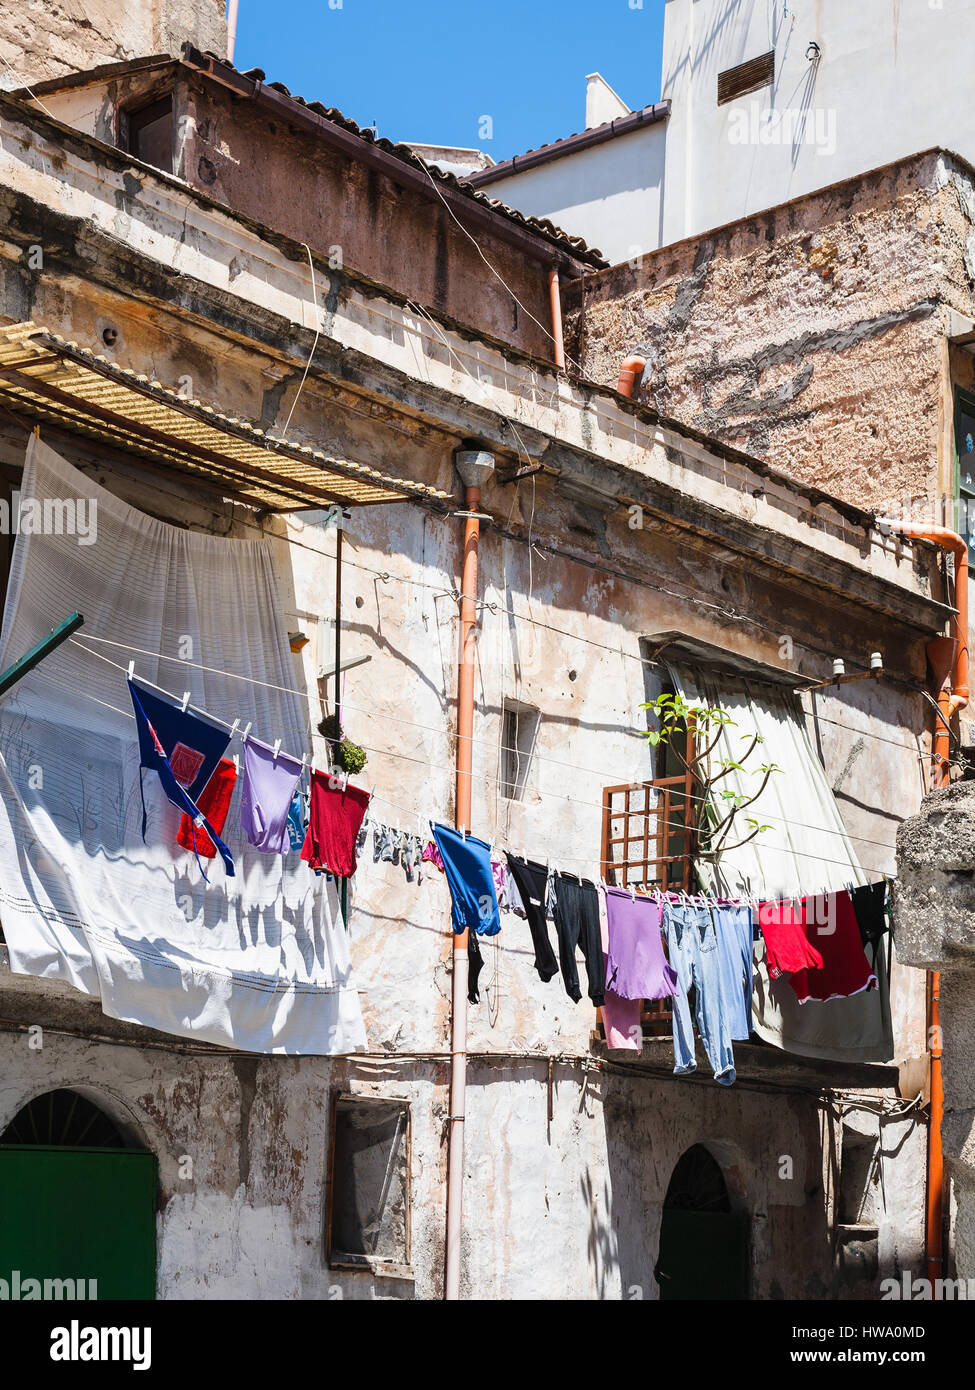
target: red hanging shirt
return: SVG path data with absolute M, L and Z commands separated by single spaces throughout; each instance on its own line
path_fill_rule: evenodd
M 232 760 L 222 758 L 199 796 L 197 803 L 200 810 L 207 818 L 218 836 L 222 834 L 233 793 L 237 774 L 236 766 Z M 206 831 L 201 827 L 195 826 L 191 817 L 183 812 L 176 840 L 180 846 L 209 859 L 215 858 L 217 851 Z
M 847 997 L 868 989 L 877 988 L 877 978 L 867 960 L 859 930 L 854 905 L 848 893 L 844 891 L 804 899 L 804 923 L 807 940 L 816 944 L 822 957 L 822 967 L 801 970 L 791 975 L 790 981 L 801 1004 L 811 1000 L 823 1002 L 836 998 Z
M 312 769 L 308 828 L 300 857 L 316 869 L 324 869 L 339 877 L 349 878 L 356 869 L 356 839 L 370 799 L 367 791 L 351 786 L 342 789 L 331 785 L 333 775 Z
M 758 909 L 759 923 L 766 945 L 766 958 L 770 979 L 777 979 L 783 974 L 790 974 L 811 967 L 821 967 L 823 963 L 822 955 L 811 947 L 806 935 L 804 920 L 804 899 L 788 899 L 761 903 Z

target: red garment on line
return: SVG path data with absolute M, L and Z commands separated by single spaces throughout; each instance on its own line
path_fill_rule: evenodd
M 806 936 L 804 907 L 805 899 L 789 899 L 785 900 L 760 903 L 758 909 L 759 924 L 766 943 L 766 958 L 769 976 L 773 979 L 811 967 L 822 967 L 823 959 L 819 951 L 812 948 Z
M 324 869 L 342 878 L 350 877 L 356 869 L 356 839 L 370 799 L 367 791 L 351 786 L 342 789 L 330 786 L 331 774 L 312 769 L 309 822 L 300 857 L 316 869 Z
M 236 765 L 230 759 L 221 759 L 199 797 L 197 804 L 212 826 L 217 835 L 221 837 L 232 797 L 237 775 Z M 217 851 L 205 829 L 195 826 L 190 815 L 183 813 L 177 835 L 178 845 L 209 859 L 215 858 Z
M 806 940 L 817 943 L 822 953 L 822 967 L 801 970 L 791 975 L 790 981 L 801 1004 L 811 1000 L 823 1002 L 840 997 L 847 997 L 868 989 L 877 988 L 877 978 L 866 957 L 857 922 L 855 909 L 849 894 L 845 891 L 803 899 Z

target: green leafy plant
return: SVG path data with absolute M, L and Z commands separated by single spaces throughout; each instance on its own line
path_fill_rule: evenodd
M 738 725 L 730 713 L 719 706 L 689 702 L 678 694 L 665 693 L 641 707 L 657 718 L 658 726 L 644 732 L 650 747 L 668 746 L 685 770 L 693 775 L 698 799 L 695 827 L 698 855 L 710 857 L 739 848 L 772 827 L 742 813 L 759 799 L 773 775 L 782 770 L 771 761 L 750 767 L 745 767 L 764 740 L 759 733 L 742 733 L 739 737 L 748 744 L 737 758 L 716 756 L 719 745 Z M 736 792 L 719 784 L 733 772 L 762 778 L 751 793 Z M 729 844 L 732 828 L 737 821 L 741 838 Z M 689 747 L 688 732 L 693 735 L 693 752 L 689 757 L 684 750 Z
M 335 713 L 322 719 L 318 725 L 318 731 L 329 743 L 332 766 L 352 775 L 360 773 L 368 761 L 366 751 L 347 737 L 341 727 L 339 717 Z

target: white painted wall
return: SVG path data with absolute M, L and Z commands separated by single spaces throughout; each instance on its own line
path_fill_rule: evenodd
M 635 245 L 651 250 L 703 232 L 926 149 L 941 145 L 975 162 L 975 109 L 968 97 L 975 30 L 975 0 L 667 0 L 660 97 L 673 103 L 667 122 L 489 185 L 485 191 L 524 211 L 548 217 L 601 250 L 614 263 L 630 258 Z M 717 105 L 717 74 L 771 50 L 775 52 L 775 84 L 727 104 Z M 820 59 L 812 63 L 805 54 L 811 41 L 820 45 Z
M 547 217 L 572 235 L 582 236 L 589 246 L 598 249 L 614 264 L 657 248 L 661 243 L 666 123 L 660 122 L 487 185 L 484 192 L 527 214 Z
M 975 160 L 975 112 L 968 98 L 975 27 L 975 0 L 873 0 L 852 4 L 847 0 L 667 0 L 661 96 L 673 102 L 667 135 L 668 182 L 663 244 L 693 235 L 933 146 L 942 146 Z M 717 106 L 718 73 L 771 50 L 775 49 L 775 85 L 725 105 Z M 805 54 L 811 41 L 821 46 L 819 60 L 811 62 Z

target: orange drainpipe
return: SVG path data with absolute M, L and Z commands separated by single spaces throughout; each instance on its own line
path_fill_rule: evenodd
M 969 703 L 968 598 L 968 541 L 946 528 L 913 523 L 889 522 L 892 529 L 906 536 L 927 540 L 955 555 L 954 615 L 951 620 L 951 637 L 935 639 L 927 645 L 928 658 L 936 677 L 939 713 L 933 742 L 935 785 L 945 786 L 950 784 L 950 718 Z M 944 1103 L 940 1017 L 940 972 L 927 973 L 928 1043 L 930 1055 L 930 1106 L 927 1163 L 926 1220 L 926 1269 L 929 1282 L 943 1278 L 944 1173 L 942 1139 Z
M 621 365 L 619 375 L 617 389 L 618 394 L 628 397 L 632 397 L 636 382 L 642 374 L 646 366 L 646 361 L 644 357 L 637 355 L 633 355 L 626 358 Z
M 565 360 L 559 274 L 557 269 L 551 268 L 548 274 L 555 362 L 557 367 L 560 371 L 565 369 Z
M 494 469 L 493 455 L 481 450 L 461 450 L 456 457 L 457 468 L 465 487 L 464 542 L 461 588 L 457 688 L 458 709 L 455 766 L 455 822 L 458 830 L 471 831 L 474 700 L 477 621 L 478 558 L 480 522 L 477 514 L 481 497 L 481 485 Z M 468 932 L 452 933 L 451 1072 L 448 1126 L 448 1159 L 444 1299 L 450 1302 L 460 1298 L 461 1256 L 466 1097 L 468 960 Z

